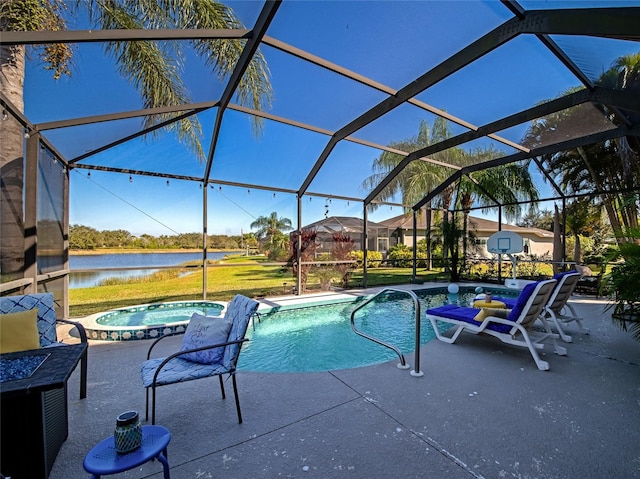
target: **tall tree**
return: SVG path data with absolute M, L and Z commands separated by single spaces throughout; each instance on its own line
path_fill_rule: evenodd
M 268 216 L 260 216 L 250 225 L 251 229 L 257 229 L 255 235 L 259 241 L 266 244 L 268 249 L 270 250 L 280 246 L 282 236 L 285 231 L 290 231 L 293 229 L 291 220 L 285 217 L 279 217 L 277 212 L 273 212 Z
M 243 28 L 231 8 L 212 0 L 89 0 L 69 2 L 61 0 L 1 0 L 0 5 L 0 31 L 57 31 L 66 29 L 66 19 L 87 12 L 91 29 L 220 29 Z M 105 42 L 105 52 L 117 62 L 120 72 L 140 93 L 145 109 L 191 102 L 181 78 L 181 68 L 185 45 L 191 47 L 196 54 L 202 57 L 212 73 L 223 79 L 231 73 L 242 51 L 243 42 L 239 40 L 204 40 L 187 42 L 172 42 L 170 48 L 164 48 L 157 42 Z M 1 125 L 0 167 L 2 176 L 2 197 L 1 224 L 3 237 L 0 267 L 3 275 L 19 273 L 23 267 L 23 242 L 24 234 L 22 221 L 23 155 L 23 127 L 11 117 Z M 3 45 L 0 51 L 0 90 L 21 113 L 24 109 L 25 45 Z M 263 111 L 270 103 L 272 94 L 267 65 L 259 51 L 253 58 L 236 91 L 237 102 Z M 52 70 L 54 78 L 71 74 L 70 64 L 73 52 L 71 45 L 32 46 L 33 57 L 42 63 L 45 69 Z M 201 129 L 196 115 L 170 124 L 180 141 L 186 144 L 198 158 L 204 159 L 204 151 L 200 142 Z M 145 117 L 144 126 L 151 126 L 173 118 L 179 114 L 167 114 Z
M 438 186 L 453 173 L 455 169 L 425 161 L 416 160 L 410 163 L 394 178 L 378 197 L 382 201 L 392 200 L 396 195 L 400 195 L 404 204 L 416 204 L 429 192 Z M 397 142 L 389 143 L 389 147 L 407 152 L 412 152 L 442 141 L 452 136 L 447 120 L 438 116 L 431 125 L 424 121 L 420 123 L 417 135 Z M 373 173 L 363 181 L 363 189 L 368 190 L 375 188 L 400 162 L 404 157 L 399 154 L 386 151 L 373 161 L 372 169 Z M 434 154 L 430 158 L 440 162 L 457 166 L 462 162 L 463 152 L 460 148 L 454 147 Z M 450 207 L 455 187 L 453 185 L 443 191 L 433 206 L 443 209 L 443 223 L 449 221 L 448 211 Z M 448 255 L 448 249 L 443 255 Z
M 496 209 L 495 201 L 505 205 L 503 211 L 507 220 L 518 220 L 522 214 L 522 206 L 518 203 L 523 201 L 528 202 L 530 212 L 536 210 L 536 202 L 540 196 L 529 170 L 530 160 L 512 163 L 478 171 L 467 177 L 461 178 L 458 195 L 458 206 L 463 212 L 463 262 L 467 255 L 468 233 L 468 217 L 471 209 L 476 202 L 492 205 L 481 210 L 485 212 Z M 486 161 L 499 157 L 504 154 L 493 147 L 475 149 L 465 155 L 465 164 L 471 164 Z
M 551 231 L 553 227 L 553 214 L 551 210 L 545 209 L 541 211 L 530 211 L 525 213 L 516 223 L 517 226 L 528 228 L 537 228 L 549 231 Z
M 467 220 L 468 214 L 475 201 L 487 201 L 492 202 L 494 198 L 500 203 L 510 203 L 505 209 L 507 216 L 516 219 L 521 213 L 521 208 L 516 202 L 525 200 L 534 201 L 538 199 L 538 191 L 528 170 L 529 161 L 501 166 L 473 173 L 473 179 L 465 178 L 460 182 L 457 197 L 455 184 L 450 185 L 442 191 L 436 203 L 443 211 L 443 234 L 455 231 L 458 237 L 459 226 L 448 224 L 453 221 L 449 212 L 454 202 L 464 211 L 462 238 L 467 238 Z M 404 204 L 414 204 L 423 199 L 425 195 L 437 187 L 453 173 L 453 169 L 423 161 L 412 161 L 381 193 L 378 199 L 389 200 L 399 193 Z M 411 152 L 444 140 L 452 136 L 447 120 L 438 117 L 431 127 L 425 122 L 421 122 L 418 134 L 414 137 L 389 145 L 393 148 Z M 458 167 L 490 160 L 505 154 L 491 147 L 479 148 L 469 151 L 455 147 L 433 154 L 432 159 Z M 402 159 L 402 155 L 385 152 L 373 162 L 373 174 L 367 178 L 363 184 L 364 189 L 372 189 L 388 174 L 393 170 Z M 450 248 L 444 248 L 443 253 L 446 269 L 448 254 L 454 250 Z M 490 206 L 486 210 L 496 209 L 498 206 Z M 444 243 L 450 242 L 447 238 L 443 238 Z M 466 254 L 466 245 L 462 246 Z
M 591 232 L 589 227 L 597 227 L 600 221 L 600 208 L 593 208 L 593 201 L 589 198 L 581 198 L 573 201 L 567 205 L 567 211 L 565 224 L 568 231 L 572 233 L 575 240 L 573 257 L 573 261 L 580 265 L 582 261 L 582 254 L 581 235 Z

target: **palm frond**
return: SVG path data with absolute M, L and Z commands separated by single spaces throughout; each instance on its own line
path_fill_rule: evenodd
M 179 28 L 219 29 L 237 29 L 243 27 L 231 9 L 219 3 L 206 0 L 172 0 L 175 9 Z M 257 51 L 254 55 L 237 88 L 236 95 L 239 104 L 250 107 L 259 111 L 264 111 L 271 107 L 273 94 L 270 79 L 270 73 L 266 62 L 261 52 Z M 197 40 L 193 42 L 195 51 L 204 58 L 207 66 L 221 79 L 226 79 L 232 72 L 243 50 L 245 40 Z M 262 118 L 255 116 L 254 121 L 254 127 L 256 131 L 260 131 L 262 124 Z
M 145 108 L 182 104 L 191 102 L 180 76 L 180 50 L 170 42 L 165 43 L 163 49 L 158 42 L 109 42 L 106 46 L 107 53 L 115 58 L 120 72 L 141 94 Z M 155 22 L 150 21 L 149 17 L 159 13 L 155 10 L 142 8 L 153 2 L 129 2 L 136 7 L 132 10 L 128 10 L 123 6 L 114 2 L 102 2 L 96 20 L 103 29 L 129 29 L 146 28 L 146 22 L 156 26 L 163 26 L 168 19 L 163 12 Z M 175 129 L 179 139 L 202 160 L 205 156 L 201 144 L 201 127 L 196 116 L 192 116 L 175 122 L 169 129 Z M 179 112 L 170 114 L 149 116 L 145 120 L 146 127 L 180 116 Z M 138 12 L 142 18 L 137 17 Z
M 66 22 L 62 13 L 67 8 L 63 0 L 50 0 L 48 1 L 0 1 L 0 23 L 2 30 L 13 31 L 61 31 L 66 29 Z M 71 77 L 71 68 L 73 52 L 73 47 L 69 44 L 53 44 L 31 46 L 31 48 L 44 63 L 44 69 L 53 71 L 54 79 L 59 79 L 63 74 Z

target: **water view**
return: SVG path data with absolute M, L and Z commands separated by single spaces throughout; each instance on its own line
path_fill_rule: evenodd
M 87 255 L 70 255 L 69 260 L 70 276 L 69 289 L 91 287 L 96 286 L 102 281 L 108 278 L 122 278 L 146 276 L 158 271 L 158 269 L 118 269 L 135 267 L 146 268 L 172 266 L 176 266 L 189 261 L 198 261 L 202 259 L 202 252 L 175 252 L 170 253 L 131 253 Z M 235 254 L 228 252 L 208 252 L 206 257 L 210 260 L 218 260 L 229 254 Z M 86 271 L 108 268 L 108 271 Z

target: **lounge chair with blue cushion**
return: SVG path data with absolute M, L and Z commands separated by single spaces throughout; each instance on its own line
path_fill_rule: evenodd
M 566 272 L 558 273 L 553 276 L 558 282 L 550 297 L 548 302 L 544 309 L 542 314 L 545 318 L 549 319 L 551 323 L 557 330 L 562 340 L 569 343 L 572 342 L 572 337 L 565 332 L 563 326 L 571 322 L 575 321 L 580 331 L 585 334 L 589 333 L 588 329 L 583 327 L 582 322 L 582 318 L 577 315 L 575 309 L 568 302 L 575 289 L 580 278 L 581 274 L 575 271 L 570 271 Z M 517 299 L 497 297 L 494 299 L 504 302 L 508 308 L 512 308 Z
M 0 314 L 9 321 L 13 318 L 18 319 L 16 326 L 20 325 L 20 335 L 31 345 L 23 347 L 14 345 L 12 349 L 14 351 L 37 348 L 62 347 L 66 344 L 59 341 L 56 327 L 58 323 L 68 324 L 76 327 L 81 342 L 87 342 L 86 332 L 83 326 L 79 323 L 64 319 L 56 318 L 53 293 L 34 293 L 32 294 L 16 295 L 0 297 Z M 80 399 L 86 398 L 87 390 L 87 378 L 88 356 L 86 349 L 80 360 Z M 36 324 L 32 334 L 37 335 L 31 342 L 25 335 L 28 330 L 28 322 L 35 319 Z M 2 325 L 3 335 L 9 335 L 12 328 L 8 325 Z M 35 317 L 28 318 L 24 313 L 32 313 Z M 11 352 L 7 350 L 2 352 Z
M 487 309 L 480 309 L 456 306 L 451 304 L 427 310 L 426 315 L 431 322 L 434 330 L 439 340 L 449 343 L 454 343 L 462 331 L 474 334 L 482 334 L 492 336 L 507 344 L 519 346 L 528 348 L 539 370 L 549 370 L 549 363 L 541 360 L 536 350 L 545 348 L 543 342 L 548 339 L 552 340 L 556 354 L 566 355 L 566 349 L 558 346 L 556 340 L 559 336 L 551 331 L 544 317 L 541 318 L 546 331 L 542 334 L 531 332 L 531 327 L 541 315 L 556 284 L 557 280 L 552 279 L 526 285 L 511 310 Z M 450 324 L 455 327 L 451 337 L 441 333 L 438 327 L 438 321 Z
M 181 350 L 167 357 L 151 359 L 151 352 L 158 342 L 179 333 L 164 335 L 152 343 L 147 354 L 147 360 L 141 364 L 142 383 L 146 390 L 146 420 L 149 415 L 149 388 L 152 392 L 152 424 L 155 424 L 156 388 L 162 386 L 214 376 L 218 376 L 223 399 L 226 399 L 222 375 L 227 374 L 232 378 L 238 421 L 242 424 L 242 418 L 236 382 L 236 367 L 242 345 L 246 341 L 245 334 L 251 317 L 256 313 L 259 303 L 242 295 L 236 295 L 228 305 L 223 317 L 208 317 L 194 314 L 191 319 L 185 332 Z
M 564 328 L 567 324 L 575 321 L 580 332 L 584 334 L 589 334 L 589 329 L 582 325 L 582 318 L 578 316 L 574 308 L 568 301 L 575 290 L 579 280 L 583 276 L 575 271 L 570 271 L 565 273 L 559 273 L 554 276 L 558 281 L 558 285 L 552 294 L 547 305 L 544 310 L 544 316 L 551 319 L 552 324 L 556 327 L 562 339 L 567 342 L 571 342 L 573 338 L 565 333 Z

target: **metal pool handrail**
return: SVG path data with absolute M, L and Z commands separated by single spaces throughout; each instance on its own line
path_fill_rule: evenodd
M 412 291 L 393 288 L 384 288 L 366 301 L 358 306 L 352 311 L 350 321 L 352 330 L 357 334 L 378 344 L 394 351 L 399 356 L 401 363 L 396 366 L 400 369 L 408 369 L 410 366 L 406 364 L 403 353 L 395 346 L 373 337 L 357 329 L 355 325 L 355 313 L 373 301 L 378 297 L 389 292 L 395 292 L 408 294 L 412 298 L 414 305 L 416 326 L 415 343 L 415 348 L 414 369 L 409 373 L 415 377 L 420 377 L 424 375 L 420 370 L 420 304 L 417 295 Z

